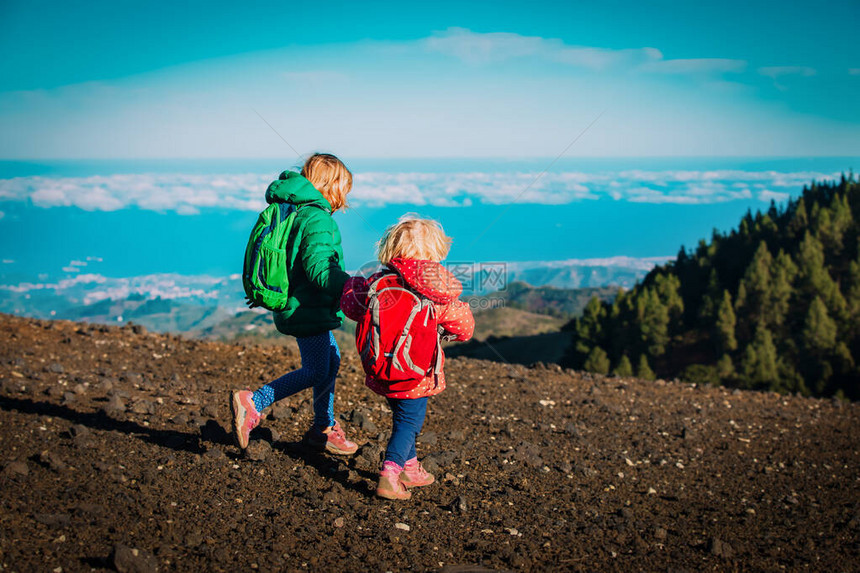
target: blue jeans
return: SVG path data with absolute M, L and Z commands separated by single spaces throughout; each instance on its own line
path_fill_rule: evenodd
M 401 466 L 408 460 L 416 457 L 416 439 L 421 431 L 425 419 L 428 397 L 413 399 L 400 399 L 386 398 L 392 411 L 392 432 L 387 447 L 384 460 L 393 462 Z
M 297 393 L 313 386 L 313 396 L 314 424 L 319 427 L 328 427 L 336 424 L 333 410 L 335 383 L 340 363 L 340 353 L 332 332 L 322 334 L 308 337 L 297 338 L 302 364 L 300 369 L 290 372 L 260 388 L 254 393 L 253 398 L 257 411 L 261 412 L 275 402 Z

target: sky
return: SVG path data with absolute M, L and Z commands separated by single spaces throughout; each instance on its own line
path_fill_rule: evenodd
M 68 3 L 6 0 L 0 10 L 0 159 L 200 158 L 293 158 L 313 150 L 332 150 L 345 158 L 553 158 L 569 146 L 566 157 L 684 156 L 860 156 L 860 50 L 849 31 L 860 25 L 860 2 L 543 2 L 327 3 L 111 2 Z
M 476 263 L 633 257 L 635 264 L 672 256 L 718 230 L 729 231 L 742 215 L 797 196 L 811 180 L 835 179 L 860 165 L 860 55 L 852 32 L 860 22 L 860 2 L 633 2 L 388 2 L 55 2 L 4 0 L 0 12 L 0 295 L 45 290 L 44 285 L 94 285 L 109 295 L 111 284 L 148 284 L 157 292 L 191 293 L 237 274 L 247 238 L 269 182 L 316 150 L 336 153 L 356 177 L 348 211 L 334 215 L 342 231 L 347 269 L 358 269 L 373 260 L 375 240 L 405 211 L 439 219 L 454 240 L 450 260 Z M 174 278 L 191 276 L 210 277 L 189 283 Z

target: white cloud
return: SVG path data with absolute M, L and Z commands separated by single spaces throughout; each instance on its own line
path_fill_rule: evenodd
M 758 193 L 758 197 L 761 201 L 768 202 L 772 200 L 778 203 L 787 200 L 790 196 L 790 194 L 785 192 L 775 192 L 768 189 L 764 189 Z
M 89 273 L 51 283 L 37 283 L 27 282 L 11 285 L 0 285 L 0 290 L 23 294 L 35 291 L 54 290 L 56 294 L 80 300 L 84 304 L 90 304 L 104 300 L 123 300 L 134 294 L 150 299 L 158 298 L 167 299 L 193 299 L 199 302 L 214 302 L 226 296 L 230 303 L 236 303 L 237 293 L 241 293 L 241 283 L 233 277 L 226 278 L 202 275 L 155 274 L 123 278 L 115 278 Z
M 480 33 L 462 28 L 450 28 L 443 32 L 439 32 L 422 41 L 426 49 L 452 56 L 471 64 L 486 64 L 518 58 L 531 57 L 593 70 L 604 70 L 615 68 L 638 69 L 642 71 L 669 74 L 713 74 L 741 72 L 746 68 L 746 62 L 742 60 L 718 58 L 678 59 L 665 60 L 661 50 L 651 47 L 617 49 L 589 46 L 566 45 L 562 40 L 532 36 L 525 36 L 514 33 Z
M 29 200 L 38 207 L 73 206 L 89 211 L 113 211 L 128 207 L 157 211 L 175 211 L 182 214 L 196 214 L 203 208 L 216 208 L 258 211 L 265 207 L 264 192 L 270 180 L 268 176 L 249 174 L 235 174 L 208 176 L 192 174 L 122 174 L 105 176 L 55 178 L 36 176 L 0 180 L 0 200 Z
M 13 264 L 16 262 L 12 259 L 2 259 L 2 264 Z
M 679 203 L 696 204 L 713 203 L 758 197 L 765 201 L 775 197 L 786 197 L 785 191 L 762 198 L 762 191 L 768 189 L 799 190 L 811 180 L 837 179 L 840 173 L 719 170 L 682 170 L 664 171 L 628 170 L 619 172 L 521 172 L 397 173 L 375 172 L 356 173 L 354 190 L 350 196 L 352 203 L 375 207 L 393 204 L 447 206 L 470 206 L 476 201 L 489 204 L 527 203 L 558 204 L 609 197 L 616 200 L 646 203 Z M 265 207 L 264 192 L 270 178 L 262 175 L 226 175 L 210 176 L 179 174 L 142 174 L 67 178 L 28 177 L 0 180 L 0 197 L 7 201 L 31 201 L 39 207 L 74 206 L 87 210 L 111 211 L 129 207 L 190 215 L 213 209 L 260 211 Z M 102 262 L 100 257 L 88 257 L 84 260 L 71 261 L 64 271 L 79 272 L 88 262 Z
M 5 212 L 1 211 L 0 212 L 0 220 L 2 220 L 5 216 Z
M 452 206 L 470 204 L 475 200 L 490 204 L 526 203 L 561 204 L 607 197 L 620 201 L 648 203 L 707 204 L 750 199 L 756 197 L 765 202 L 777 197 L 784 199 L 790 196 L 785 192 L 761 193 L 768 188 L 792 189 L 798 191 L 812 180 L 838 179 L 839 173 L 755 171 L 721 170 L 699 171 L 686 170 L 668 171 L 628 170 L 630 171 L 589 173 L 575 172 L 546 173 L 539 177 L 537 173 L 374 173 L 357 174 L 353 202 L 373 206 L 400 203 L 419 205 Z
M 850 68 L 848 71 L 849 75 L 860 75 L 860 68 Z
M 743 72 L 747 65 L 746 61 L 734 59 L 716 58 L 697 58 L 695 59 L 682 59 L 660 60 L 649 62 L 643 65 L 641 69 L 644 71 L 666 74 L 705 74 L 736 73 Z

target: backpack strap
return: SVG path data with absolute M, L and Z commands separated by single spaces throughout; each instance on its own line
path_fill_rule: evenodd
M 394 273 L 385 273 L 370 284 L 366 297 L 369 312 L 371 313 L 371 327 L 368 331 L 369 342 L 371 342 L 374 350 L 374 362 L 379 359 L 380 345 L 380 312 L 378 296 L 381 281 L 389 277 L 398 276 Z M 361 359 L 366 359 L 371 345 L 365 345 L 365 349 Z

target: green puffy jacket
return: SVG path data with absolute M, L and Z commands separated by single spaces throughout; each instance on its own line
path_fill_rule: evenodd
M 286 245 L 288 256 L 289 298 L 286 309 L 274 313 L 274 323 L 280 332 L 298 337 L 317 335 L 337 328 L 342 324 L 343 316 L 339 309 L 340 300 L 344 285 L 349 276 L 344 270 L 340 230 L 332 216 L 330 202 L 304 177 L 297 172 L 285 172 L 267 188 L 266 199 L 267 203 L 284 202 L 297 206 L 296 218 Z

